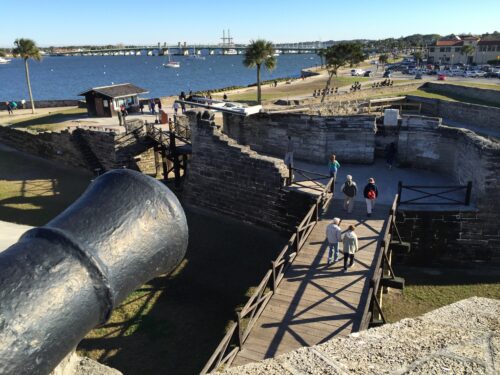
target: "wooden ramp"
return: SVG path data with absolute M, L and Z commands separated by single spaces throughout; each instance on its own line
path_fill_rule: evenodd
M 357 202 L 353 213 L 349 214 L 342 210 L 342 200 L 334 200 L 312 231 L 302 249 L 287 271 L 276 292 L 272 297 L 232 364 L 236 366 L 269 358 L 306 346 L 318 344 L 337 336 L 345 336 L 359 328 L 365 307 L 368 301 L 370 282 L 375 270 L 376 262 L 375 254 L 378 240 L 382 236 L 385 223 L 389 210 L 389 206 L 377 206 L 371 217 L 366 217 L 366 207 L 364 202 Z M 350 224 L 355 225 L 359 241 L 359 251 L 356 255 L 354 267 L 343 273 L 343 254 L 338 262 L 332 265 L 327 265 L 328 248 L 326 238 L 326 227 L 334 217 L 342 218 L 341 228 L 344 232 Z

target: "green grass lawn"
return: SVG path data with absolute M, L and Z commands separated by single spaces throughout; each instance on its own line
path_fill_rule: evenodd
M 45 131 L 50 130 L 54 131 L 62 129 L 68 126 L 61 123 L 75 119 L 79 119 L 88 112 L 85 108 L 70 108 L 72 109 L 59 110 L 46 114 L 34 115 L 28 118 L 24 117 L 24 118 L 7 117 L 3 125 L 9 125 L 13 128 L 20 129 L 28 129 L 34 131 Z
M 449 81 L 451 82 L 447 82 L 447 84 L 462 86 L 471 87 L 481 88 L 485 89 L 496 90 L 500 90 L 500 85 L 498 84 L 493 83 L 489 84 L 472 82 L 454 82 Z
M 263 101 L 292 98 L 299 96 L 312 95 L 313 91 L 317 89 L 321 89 L 325 88 L 326 80 L 320 80 L 312 82 L 309 85 L 306 78 L 305 84 L 289 85 L 285 83 L 281 83 L 274 89 L 267 91 L 263 86 L 262 97 Z M 229 100 L 251 104 L 256 103 L 257 88 L 255 87 L 251 91 L 238 94 L 229 94 Z M 361 77 L 340 76 L 336 78 L 334 77 L 332 81 L 332 87 L 339 87 L 351 85 L 357 81 L 362 83 L 370 80 L 369 78 Z M 218 94 L 213 97 L 222 97 L 222 94 Z
M 268 269 L 271 261 L 287 240 L 274 232 L 222 217 L 214 217 L 187 211 L 190 234 L 188 251 L 186 257 L 173 273 L 154 279 L 130 295 L 113 313 L 108 323 L 91 331 L 78 347 L 79 354 L 90 357 L 128 374 L 198 374 L 221 340 L 230 321 L 235 319 L 235 308 L 246 303 L 249 288 L 257 286 Z
M 430 269 L 396 266 L 395 264 L 394 269 L 397 275 L 405 278 L 406 285 L 403 293 L 393 292 L 383 295 L 383 310 L 389 322 L 394 322 L 404 318 L 414 317 L 435 309 L 473 296 L 500 299 L 500 270 L 440 269 Z
M 62 211 L 81 195 L 89 183 L 92 175 L 84 171 L 61 167 L 39 158 L 31 157 L 21 153 L 0 149 L 0 220 L 22 224 L 36 226 L 43 225 Z

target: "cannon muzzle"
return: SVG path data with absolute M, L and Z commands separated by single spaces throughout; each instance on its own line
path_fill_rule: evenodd
M 131 292 L 148 280 L 174 269 L 184 257 L 188 241 L 188 230 L 184 211 L 174 194 L 166 187 L 154 179 L 130 170 L 114 170 L 101 176 L 92 183 L 83 195 L 62 213 L 43 227 L 33 229 L 25 233 L 18 242 L 0 254 L 0 374 L 49 374 L 92 328 L 107 321 L 113 309 Z

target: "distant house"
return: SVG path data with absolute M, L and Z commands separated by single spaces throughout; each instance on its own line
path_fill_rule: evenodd
M 465 45 L 473 45 L 476 49 L 479 37 L 468 35 L 453 35 L 453 34 L 439 39 L 434 44 L 429 46 L 429 62 L 436 64 L 444 64 L 448 65 L 459 64 L 470 64 L 475 60 L 474 55 L 468 56 L 462 53 L 462 47 Z
M 85 97 L 88 115 L 92 117 L 111 117 L 115 116 L 117 111 L 119 111 L 122 104 L 126 106 L 129 109 L 136 109 L 139 105 L 139 100 L 138 95 L 148 93 L 148 91 L 129 83 L 125 83 L 123 84 L 118 84 L 92 88 L 79 94 L 79 96 L 83 96 Z
M 485 64 L 489 61 L 496 60 L 500 63 L 500 39 L 494 39 L 490 38 L 480 39 L 479 37 L 471 35 L 451 35 L 441 38 L 428 47 L 429 62 L 436 64 L 452 65 L 455 64 Z M 469 55 L 462 54 L 462 47 L 466 45 L 472 45 L 475 51 Z

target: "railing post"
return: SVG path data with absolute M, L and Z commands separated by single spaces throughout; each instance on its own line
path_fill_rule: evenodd
M 464 202 L 466 206 L 470 205 L 471 192 L 472 188 L 472 181 L 468 181 L 466 191 L 465 202 Z
M 288 186 L 292 185 L 293 181 L 293 167 L 292 169 L 291 165 L 288 165 L 288 170 L 289 172 L 287 184 Z
M 398 193 L 397 202 L 397 206 L 399 206 L 401 198 L 402 188 L 402 181 L 399 181 L 398 184 Z

